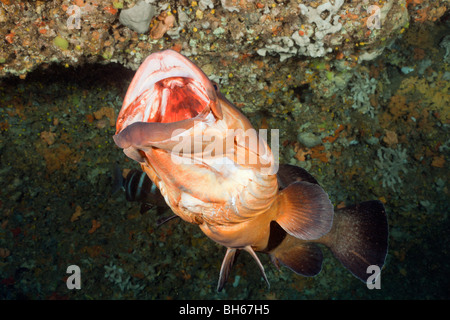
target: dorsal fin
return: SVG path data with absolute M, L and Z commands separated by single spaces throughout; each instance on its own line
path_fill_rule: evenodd
M 316 179 L 304 169 L 300 167 L 292 165 L 286 164 L 280 164 L 278 169 L 277 176 L 278 181 L 280 189 L 284 189 L 285 188 L 294 182 L 305 181 L 310 183 L 319 185 Z

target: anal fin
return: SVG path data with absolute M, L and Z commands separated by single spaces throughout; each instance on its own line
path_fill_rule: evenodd
M 279 267 L 279 263 L 287 267 L 296 273 L 308 277 L 317 275 L 321 271 L 322 267 L 323 254 L 318 245 L 298 239 L 289 235 L 287 235 L 280 245 L 270 252 L 269 252 L 271 259 L 275 266 Z

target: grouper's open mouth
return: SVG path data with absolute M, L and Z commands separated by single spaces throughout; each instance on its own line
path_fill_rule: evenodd
M 118 117 L 116 134 L 135 122 L 158 123 L 172 123 L 194 118 L 207 108 L 214 113 L 216 117 L 221 118 L 221 112 L 216 104 L 217 96 L 214 86 L 203 72 L 185 57 L 172 50 L 166 50 L 149 56 L 138 70 L 128 90 L 121 110 Z
M 116 123 L 116 134 L 113 138 L 116 144 L 123 149 L 126 155 L 139 162 L 145 161 L 140 151 L 148 150 L 153 147 L 171 150 L 175 143 L 173 138 L 180 129 L 185 131 L 191 129 L 196 122 L 215 119 L 222 119 L 222 112 L 215 87 L 203 72 L 189 60 L 177 52 L 170 50 L 151 54 L 138 69 L 129 87 Z

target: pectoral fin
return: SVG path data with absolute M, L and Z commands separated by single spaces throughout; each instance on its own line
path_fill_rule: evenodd
M 291 183 L 288 187 L 281 191 L 279 195 L 280 207 L 280 212 L 276 222 L 289 234 L 297 238 L 305 240 L 315 240 L 328 233 L 331 228 L 333 221 L 333 207 L 326 193 L 319 185 L 302 181 Z
M 219 293 L 223 288 L 227 281 L 231 271 L 231 269 L 237 257 L 237 255 L 241 249 L 233 248 L 228 248 L 221 266 L 217 290 Z M 265 273 L 264 268 L 262 264 L 254 251 L 251 246 L 247 246 L 242 249 L 248 252 L 254 259 L 256 261 L 264 279 L 269 287 L 270 289 L 270 284 Z
M 252 256 L 257 263 L 260 270 L 264 279 L 266 282 L 269 288 L 270 288 L 270 284 L 265 273 L 264 267 L 263 266 L 253 249 L 252 250 L 251 246 L 247 246 L 243 248 Z

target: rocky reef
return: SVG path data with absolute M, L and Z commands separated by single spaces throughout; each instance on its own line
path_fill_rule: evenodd
M 213 64 L 214 70 L 226 61 L 251 57 L 277 56 L 282 61 L 291 57 L 317 57 L 338 58 L 350 63 L 359 60 L 371 60 L 378 56 L 386 46 L 408 28 L 410 20 L 422 22 L 435 21 L 441 18 L 447 10 L 448 1 L 394 0 L 372 2 L 367 0 L 345 1 L 243 0 L 158 1 L 154 0 L 62 1 L 32 1 L 2 0 L 0 10 L 0 32 L 3 41 L 0 56 L 0 77 L 11 74 L 24 78 L 31 71 L 40 66 L 44 67 L 50 63 L 58 63 L 65 66 L 78 66 L 85 63 L 100 62 L 104 63 L 117 62 L 135 70 L 146 56 L 152 52 L 165 48 L 173 48 L 189 56 L 194 55 L 199 58 L 209 56 L 215 57 Z

